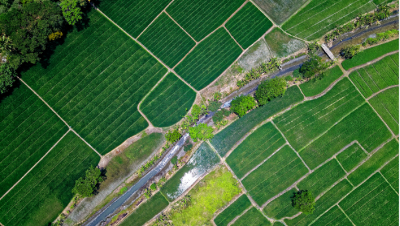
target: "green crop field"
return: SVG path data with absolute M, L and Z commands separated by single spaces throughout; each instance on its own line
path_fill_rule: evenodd
M 107 0 L 100 3 L 99 8 L 104 13 L 119 26 L 127 32 L 132 36 L 136 38 L 162 11 L 165 7 L 169 4 L 170 0 L 137 0 L 133 1 L 113 0 Z
M 299 211 L 292 206 L 292 202 L 291 198 L 292 198 L 295 192 L 297 192 L 297 189 L 293 188 L 282 195 L 278 197 L 268 204 L 263 210 L 266 215 L 271 218 L 278 219 L 280 219 L 284 217 L 289 217 L 294 215 L 298 213 Z
M 99 152 L 103 154 L 107 153 L 130 137 L 145 129 L 149 125 L 137 110 L 137 105 L 141 100 L 154 86 L 167 71 L 162 65 L 147 52 L 110 22 L 96 11 L 92 11 L 89 15 L 90 21 L 89 27 L 81 31 L 74 31 L 68 35 L 63 45 L 57 47 L 46 68 L 42 65 L 38 64 L 22 74 L 22 78 L 76 131 Z
M 172 68 L 194 47 L 196 43 L 166 14 L 162 13 L 146 30 L 139 38 L 138 40 L 142 43 L 153 53 L 167 65 Z
M 303 100 L 303 96 L 297 86 L 293 86 L 288 88 L 284 96 L 276 98 L 266 104 L 265 105 L 254 110 L 237 120 L 235 121 L 226 128 L 214 136 L 211 142 L 221 156 L 225 156 L 225 155 L 235 144 L 239 140 L 254 127 L 262 122 L 268 118 L 281 111 L 293 104 L 297 103 Z
M 245 1 L 243 0 L 222 0 L 218 1 L 208 0 L 197 1 L 187 0 L 177 0 L 172 2 L 170 6 L 166 10 L 169 15 L 174 18 L 176 22 L 192 36 L 196 41 L 200 41 L 210 33 L 216 29 L 226 21 Z
M 244 140 L 228 157 L 226 161 L 238 178 L 241 178 L 248 172 L 264 160 L 280 147 L 286 143 L 284 139 L 277 129 L 274 127 L 272 123 L 267 123 L 259 128 Z
M 138 207 L 133 213 L 120 224 L 122 226 L 140 226 L 144 224 L 169 205 L 169 203 L 161 193 L 162 192 L 158 192 L 149 199 L 143 204 Z
M 282 28 L 289 33 L 301 38 L 308 40 L 311 40 L 319 38 L 329 31 L 333 29 L 337 26 L 342 25 L 358 16 L 358 14 L 362 14 L 375 9 L 376 5 L 368 0 L 327 0 L 323 1 L 317 0 L 312 0 L 308 5 L 303 8 L 296 14 L 283 24 Z
M 399 191 L 399 157 L 396 157 L 389 163 L 384 167 L 381 170 L 382 175 L 398 193 Z
M 364 64 L 381 56 L 387 53 L 397 50 L 399 50 L 399 39 L 397 39 L 392 41 L 370 48 L 369 48 L 357 54 L 357 55 L 350 59 L 348 59 L 342 62 L 342 64 L 343 68 L 347 70 L 353 67 L 355 67 Z M 393 57 L 394 59 L 394 63 L 395 61 L 398 66 L 398 58 Z
M 340 66 L 336 66 L 331 69 L 328 70 L 318 77 L 319 78 L 309 80 L 308 82 L 303 83 L 299 86 L 305 96 L 309 97 L 314 96 L 323 92 L 331 84 L 336 80 L 340 78 L 343 74 L 343 73 L 339 67 Z
M 251 202 L 245 194 L 241 196 L 234 202 L 222 212 L 214 219 L 215 224 L 218 226 L 227 226 L 234 218 L 242 213 L 248 208 L 251 206 Z
M 398 86 L 393 88 L 389 89 L 377 95 L 369 100 L 372 106 L 382 118 L 389 127 L 396 135 L 399 134 L 399 90 Z
M 336 206 L 332 207 L 327 213 L 324 214 L 317 220 L 312 224 L 310 225 L 314 225 L 316 226 L 320 225 L 329 226 L 351 226 L 353 225 L 351 222 L 341 210 Z
M 91 166 L 96 166 L 100 160 L 99 156 L 79 138 L 74 133 L 69 132 L 42 161 L 17 184 L 4 198 L 0 200 L 0 222 L 5 225 L 14 225 L 18 226 L 29 225 L 47 225 L 53 221 L 64 209 L 73 197 L 73 193 L 71 191 L 75 184 L 75 180 L 84 175 L 86 170 Z
M 170 126 L 178 122 L 186 115 L 187 109 L 190 109 L 192 105 L 196 98 L 196 92 L 193 90 L 177 77 L 173 73 L 169 73 L 157 86 L 143 101 L 140 106 L 141 111 L 142 111 L 154 126 L 161 127 L 165 127 Z
M 265 39 L 268 44 L 269 49 L 271 50 L 276 57 L 285 57 L 294 53 L 298 51 L 303 48 L 307 47 L 304 41 L 302 41 L 298 39 L 292 37 L 283 32 L 279 27 L 275 27 L 272 31 L 265 35 Z
M 281 24 L 299 9 L 304 4 L 308 1 L 306 0 L 254 0 L 255 4 L 259 6 L 272 20 L 278 24 Z
M 289 146 L 285 146 L 264 163 L 242 180 L 244 186 L 257 204 L 261 205 L 274 196 L 295 182 L 308 172 L 307 168 L 304 165 L 293 150 Z
M 357 91 L 348 79 L 345 78 L 340 81 L 327 93 L 322 97 L 309 101 L 297 106 L 289 111 L 273 120 L 295 150 L 299 151 L 319 135 L 327 130 L 339 120 L 358 106 L 361 105 L 364 100 Z
M 262 214 L 259 210 L 254 207 L 249 210 L 232 224 L 232 226 L 244 226 L 242 225 L 251 226 L 267 226 L 272 225 Z
M 42 156 L 67 132 L 68 128 L 27 86 L 20 84 L 19 87 L 14 89 L 11 95 L 1 100 L 0 109 L 0 188 L 0 197 L 4 195 Z
M 358 143 L 355 143 L 349 147 L 339 154 L 338 153 L 337 158 L 340 163 L 347 172 L 348 172 L 358 165 L 358 164 L 368 156 L 359 145 Z
M 399 197 L 385 180 L 379 173 L 376 173 L 363 184 L 351 193 L 343 200 L 338 204 L 344 211 L 354 224 L 359 225 L 399 225 Z
M 244 49 L 248 48 L 252 44 L 260 38 L 268 29 L 272 27 L 272 22 L 255 6 L 250 2 L 249 2 L 241 9 L 226 23 L 226 27 L 235 39 L 242 47 Z
M 314 141 L 299 153 L 308 166 L 312 169 L 316 167 L 332 156 L 349 143 L 355 140 L 357 140 L 369 153 L 392 136 L 387 128 L 368 104 L 365 104 L 360 107 L 334 126 L 331 129 Z
M 240 48 L 224 28 L 220 28 L 195 47 L 195 48 L 182 62 L 178 64 L 175 70 L 179 75 L 197 90 L 201 90 L 213 81 L 227 68 L 231 65 L 242 52 Z

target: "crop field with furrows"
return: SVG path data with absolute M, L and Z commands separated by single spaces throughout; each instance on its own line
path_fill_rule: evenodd
M 316 226 L 320 225 L 329 226 L 351 226 L 353 225 L 351 222 L 342 211 L 336 206 L 335 206 L 332 208 L 313 223 L 310 225 L 314 225 Z
M 232 64 L 241 53 L 241 49 L 231 37 L 227 31 L 223 28 L 220 28 L 195 47 L 195 48 L 182 62 L 178 64 L 175 70 L 180 76 L 197 90 L 201 90 L 213 81 L 227 68 Z
M 380 171 L 382 175 L 395 190 L 395 191 L 399 192 L 399 157 L 397 157 L 393 159 L 393 160 L 380 170 Z
M 377 95 L 369 100 L 372 106 L 382 118 L 389 127 L 396 135 L 399 134 L 399 90 L 398 86 L 393 88 L 389 89 Z
M 282 97 L 276 98 L 269 102 L 263 106 L 256 109 L 250 112 L 244 116 L 239 119 L 235 121 L 226 128 L 220 132 L 215 135 L 210 141 L 220 155 L 224 156 L 235 144 L 239 140 L 254 127 L 275 114 L 287 108 L 291 105 L 299 102 L 303 100 L 303 96 L 297 86 L 292 86 L 286 90 L 286 94 Z
M 329 209 L 331 207 L 336 204 L 339 200 L 350 192 L 354 187 L 345 179 L 337 184 L 328 191 L 316 201 L 315 207 L 315 211 L 311 214 L 307 215 L 301 213 L 299 216 L 292 219 L 284 219 L 285 223 L 289 226 L 304 226 L 308 225 L 314 221 L 319 216 Z
M 245 174 L 255 167 L 263 161 L 275 151 L 286 143 L 285 139 L 282 136 L 272 123 L 269 122 L 259 128 L 246 138 L 228 157 L 226 161 L 238 178 L 242 178 Z
M 316 139 L 306 147 L 299 153 L 308 166 L 313 169 L 338 152 L 344 147 L 356 139 L 369 153 L 391 137 L 391 134 L 387 128 L 368 104 L 364 104 L 341 121 L 339 122 L 328 131 Z
M 306 0 L 254 0 L 254 3 L 260 7 L 275 23 L 280 24 L 281 24 L 299 9 L 300 7 L 308 1 Z
M 279 193 L 299 179 L 308 172 L 307 168 L 293 150 L 289 146 L 285 146 L 264 163 L 242 180 L 243 184 L 256 203 L 260 206 L 271 198 Z
M 376 173 L 359 187 L 352 192 L 338 204 L 340 206 L 355 225 L 399 225 L 399 197 L 392 188 L 379 173 Z
M 368 154 L 362 149 L 358 143 L 354 143 L 349 147 L 344 150 L 344 151 L 337 155 L 337 159 L 346 171 L 348 172 L 358 165 L 361 161 L 367 158 Z
M 182 119 L 186 115 L 187 109 L 190 109 L 193 103 L 196 98 L 196 92 L 193 90 L 177 77 L 173 73 L 169 73 L 157 86 L 144 100 L 141 104 L 140 107 L 141 110 L 151 122 L 154 126 L 161 127 L 165 127 L 170 126 L 176 123 Z
M 12 94 L 1 100 L 0 109 L 0 197 L 4 195 L 45 153 L 49 151 L 52 146 L 67 132 L 68 128 L 27 86 L 20 84 L 18 88 L 13 89 Z
M 147 26 L 161 13 L 170 2 L 172 0 L 137 0 L 133 1 L 113 0 L 102 1 L 99 5 L 99 9 L 108 17 L 112 20 L 133 37 L 138 37 L 140 33 L 144 31 Z
M 291 197 L 293 197 L 294 193 L 297 192 L 297 189 L 293 188 L 275 199 L 269 203 L 268 204 L 263 210 L 263 211 L 268 217 L 276 219 L 280 219 L 284 217 L 289 217 L 294 215 L 298 213 L 299 211 L 292 206 L 292 202 Z
M 276 27 L 271 31 L 265 35 L 265 39 L 268 44 L 269 48 L 273 53 L 276 57 L 285 57 L 294 53 L 300 50 L 301 49 L 308 47 L 307 46 L 304 41 L 295 38 L 288 35 L 284 32 L 278 27 Z
M 194 47 L 196 43 L 165 13 L 162 13 L 145 31 L 139 38 L 138 40 L 142 43 L 153 53 L 161 60 L 167 65 L 172 68 Z
M 340 78 L 343 74 L 343 73 L 339 67 L 340 66 L 336 66 L 324 72 L 323 75 L 319 75 L 322 76 L 315 79 L 312 79 L 307 82 L 300 84 L 299 86 L 305 96 L 308 97 L 314 96 L 323 92 L 331 84 L 336 80 Z
M 327 130 L 343 117 L 354 109 L 362 104 L 365 101 L 346 77 L 340 81 L 327 93 L 322 97 L 309 101 L 297 106 L 289 111 L 273 120 L 286 138 L 296 151 L 299 151 L 315 138 Z
M 251 226 L 267 226 L 271 225 L 267 218 L 265 218 L 259 210 L 254 207 L 249 210 L 232 224 L 232 226 L 244 226 L 242 225 Z
M 343 68 L 346 70 L 366 63 L 392 51 L 399 50 L 399 39 L 397 39 L 392 41 L 370 48 L 366 49 L 350 59 L 344 60 L 342 63 Z M 397 66 L 399 60 L 398 56 L 398 52 L 397 55 L 397 59 L 396 56 L 391 57 L 396 64 Z M 393 70 L 398 72 L 398 67 Z
M 39 64 L 22 74 L 22 78 L 76 131 L 99 152 L 104 154 L 110 151 L 127 139 L 146 128 L 148 124 L 137 110 L 137 105 L 141 100 L 155 85 L 167 71 L 159 62 L 104 17 L 94 10 L 89 16 L 90 22 L 89 27 L 80 32 L 76 31 L 69 34 L 65 43 L 57 48 L 49 61 L 49 65 L 45 68 Z
M 289 33 L 301 38 L 308 40 L 312 40 L 320 37 L 337 26 L 345 23 L 357 17 L 357 15 L 365 13 L 375 9 L 376 5 L 369 0 L 312 0 L 308 5 L 303 8 L 296 14 L 283 24 L 281 28 Z
M 27 225 L 47 225 L 56 218 L 72 199 L 73 195 L 71 191 L 75 184 L 75 180 L 84 175 L 86 170 L 91 166 L 96 166 L 100 160 L 99 156 L 78 137 L 70 131 L 41 162 L 30 172 L 0 201 L 0 222 L 5 225 L 14 225 L 18 226 Z
M 241 196 L 234 202 L 222 212 L 214 219 L 214 221 L 217 226 L 226 226 L 237 216 L 238 216 L 251 206 L 251 202 L 245 194 Z
M 169 15 L 185 30 L 197 41 L 201 40 L 224 23 L 245 1 L 243 0 L 221 0 L 217 1 L 211 0 L 203 0 L 199 1 L 187 0 L 174 0 L 171 4 L 166 10 Z
M 226 27 L 235 39 L 242 47 L 244 49 L 248 48 L 252 44 L 260 38 L 268 29 L 272 27 L 272 22 L 255 6 L 250 2 L 249 2 L 241 9 L 226 23 Z

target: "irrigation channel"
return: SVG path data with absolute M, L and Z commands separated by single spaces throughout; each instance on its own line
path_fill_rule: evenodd
M 174 156 L 184 144 L 189 137 L 189 133 L 185 133 L 182 137 L 169 151 L 161 161 L 157 165 L 121 196 L 110 203 L 104 208 L 97 213 L 82 225 L 91 226 L 103 225 L 111 220 L 112 214 L 121 207 L 123 207 L 128 204 L 124 203 L 128 200 L 153 177 L 163 170 Z M 342 35 L 343 39 L 337 39 L 329 49 L 336 55 L 338 54 L 338 49 L 349 44 L 359 44 L 362 40 L 366 39 L 369 35 L 396 27 L 398 30 L 398 15 L 395 15 L 384 21 L 382 21 L 380 25 L 376 25 L 356 31 L 355 33 L 349 33 Z M 253 81 L 224 98 L 221 107 L 224 108 L 229 107 L 232 100 L 239 95 L 248 95 L 255 92 L 258 86 L 265 78 L 260 78 Z M 282 65 L 282 69 L 272 74 L 267 78 L 273 78 L 287 74 L 301 67 L 301 66 L 307 59 L 307 55 L 294 59 Z M 210 112 L 200 119 L 197 124 L 209 122 L 211 119 L 215 112 Z M 324 56 L 323 51 L 317 55 Z

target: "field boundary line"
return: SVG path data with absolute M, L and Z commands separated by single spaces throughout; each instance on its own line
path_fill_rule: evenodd
M 215 212 L 214 211 L 214 215 L 211 220 L 213 223 L 213 225 L 215 225 L 214 223 L 214 219 L 221 213 L 230 206 L 243 195 L 247 195 L 242 191 L 240 191 L 242 192 L 237 195 L 231 200 L 223 207 L 219 209 Z
M 227 31 L 230 36 L 241 49 L 243 53 L 244 50 L 243 47 L 240 45 L 230 32 L 226 27 L 227 26 L 223 25 L 223 28 Z
M 84 139 L 74 130 L 70 127 L 70 130 L 73 132 L 84 142 L 95 152 L 101 157 L 103 156 L 95 149 Z
M 338 159 L 335 157 L 336 162 L 339 164 L 343 171 L 347 174 L 347 170 L 344 169 L 344 168 Z
M 240 214 L 230 221 L 227 226 L 229 226 L 236 222 L 239 218 L 245 214 L 252 208 L 254 208 L 254 206 L 252 205 L 246 209 Z
M 50 152 L 71 130 L 70 127 L 67 132 L 49 149 L 32 167 L 12 186 L 1 198 L 0 196 L 0 200 L 4 198 L 10 191 L 22 181 L 25 177 L 26 176 L 43 160 Z
M 306 2 L 297 10 L 290 16 L 284 21 L 279 25 L 281 26 L 285 25 L 284 24 L 295 16 L 310 3 L 313 1 L 311 0 L 309 0 Z M 315 8 L 316 6 L 312 7 Z M 299 16 L 301 15 L 300 13 Z M 326 1 L 328 0 L 324 0 Z M 316 5 L 318 6 L 320 5 Z
M 399 52 L 399 50 L 395 50 L 395 51 L 390 52 L 383 55 L 365 63 L 361 65 L 360 65 L 350 68 L 347 70 L 343 68 L 343 70 L 349 73 L 350 74 L 352 72 L 361 68 L 363 68 L 376 62 L 379 61 L 387 56 L 389 56 Z M 388 42 L 392 41 L 393 40 L 389 40 L 386 42 L 380 43 L 379 45 L 375 45 L 368 48 L 364 49 L 364 51 L 371 48 L 379 46 Z
M 379 171 L 379 172 L 384 179 L 389 185 L 398 196 L 399 194 L 398 193 L 393 187 L 387 180 L 385 176 L 380 172 L 382 171 Z
M 166 10 L 169 5 L 161 12 L 163 12 L 177 25 L 196 43 L 196 46 L 199 42 L 194 39 L 179 23 L 170 15 L 169 14 Z M 170 5 L 172 3 L 171 1 Z M 173 1 L 175 0 L 171 0 Z
M 385 88 L 380 90 L 380 91 L 377 92 L 372 94 L 370 97 L 366 98 L 367 102 L 368 101 L 379 94 L 387 90 L 392 88 L 399 87 L 399 85 L 391 85 L 393 86 L 389 86 Z
M 354 226 L 356 226 L 347 214 L 338 204 L 336 206 L 339 208 L 346 217 L 352 224 Z
M 257 4 L 255 4 L 253 0 L 249 0 L 249 2 L 251 2 L 255 7 L 256 5 L 257 9 L 263 13 L 265 17 L 266 17 L 274 24 L 272 25 L 277 25 L 275 26 L 279 27 L 279 24 L 277 23 L 269 17 L 269 15 L 262 10 Z M 310 1 L 312 0 L 308 0 Z
M 321 97 L 328 93 L 333 87 L 345 77 L 347 76 L 343 73 L 344 74 L 330 84 L 325 90 L 318 94 L 313 96 L 307 97 L 305 95 L 305 100 L 313 100 Z M 300 87 L 299 85 L 299 88 L 301 91 Z

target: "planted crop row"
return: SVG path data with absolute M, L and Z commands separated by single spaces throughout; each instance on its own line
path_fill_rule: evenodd
M 338 66 L 333 67 L 335 68 L 330 69 L 315 79 L 312 79 L 307 82 L 300 85 L 300 88 L 305 96 L 309 97 L 314 96 L 321 93 L 322 92 L 332 84 L 332 83 L 343 75 L 343 73 Z
M 299 211 L 292 206 L 292 198 L 295 192 L 297 192 L 297 189 L 293 188 L 275 199 L 268 204 L 263 210 L 264 213 L 269 217 L 276 219 L 280 219 L 284 217 L 290 217 L 298 213 Z
M 364 100 L 357 91 L 348 79 L 344 78 L 335 85 L 330 91 L 320 98 L 309 101 L 297 106 L 289 111 L 273 120 L 295 150 L 299 151 L 311 141 L 334 125 L 339 120 L 358 106 L 364 102 Z
M 176 123 L 182 119 L 185 115 L 188 109 L 190 109 L 193 103 L 196 98 L 196 92 L 194 91 L 182 81 L 172 73 L 169 73 L 163 80 L 144 100 L 141 104 L 140 108 L 141 110 L 151 122 L 154 126 L 161 127 L 165 127 L 170 126 Z
M 386 123 L 389 127 L 395 134 L 399 134 L 399 91 L 398 87 L 395 87 L 380 93 L 371 99 L 369 101 L 373 107 Z
M 57 217 L 67 205 L 70 201 L 73 195 L 71 191 L 75 184 L 75 180 L 84 175 L 85 171 L 90 165 L 94 166 L 97 165 L 100 159 L 98 155 L 79 138 L 74 133 L 69 132 L 57 145 L 29 174 L 0 201 L 0 221 L 5 225 L 46 225 Z
M 247 196 L 245 194 L 241 196 L 234 202 L 222 212 L 214 219 L 215 224 L 218 226 L 227 226 L 235 217 L 239 215 L 252 205 L 251 204 L 251 203 Z
M 384 167 L 381 170 L 382 175 L 383 175 L 390 185 L 398 192 L 399 190 L 399 157 L 396 157 L 389 163 Z
M 271 225 L 267 218 L 265 218 L 259 210 L 254 207 L 249 210 L 232 224 L 232 226 L 240 226 L 244 225 L 251 226 L 259 226 L 264 225 L 262 226 L 267 226 Z
M 310 225 L 314 225 L 316 226 L 320 225 L 331 226 L 351 226 L 353 225 L 351 222 L 341 210 L 336 206 L 334 206 L 334 207 L 324 214 L 317 220 L 313 223 Z
M 368 156 L 359 145 L 358 143 L 355 143 L 349 147 L 339 154 L 337 157 L 338 160 L 345 170 L 348 172 L 358 165 L 358 164 Z

